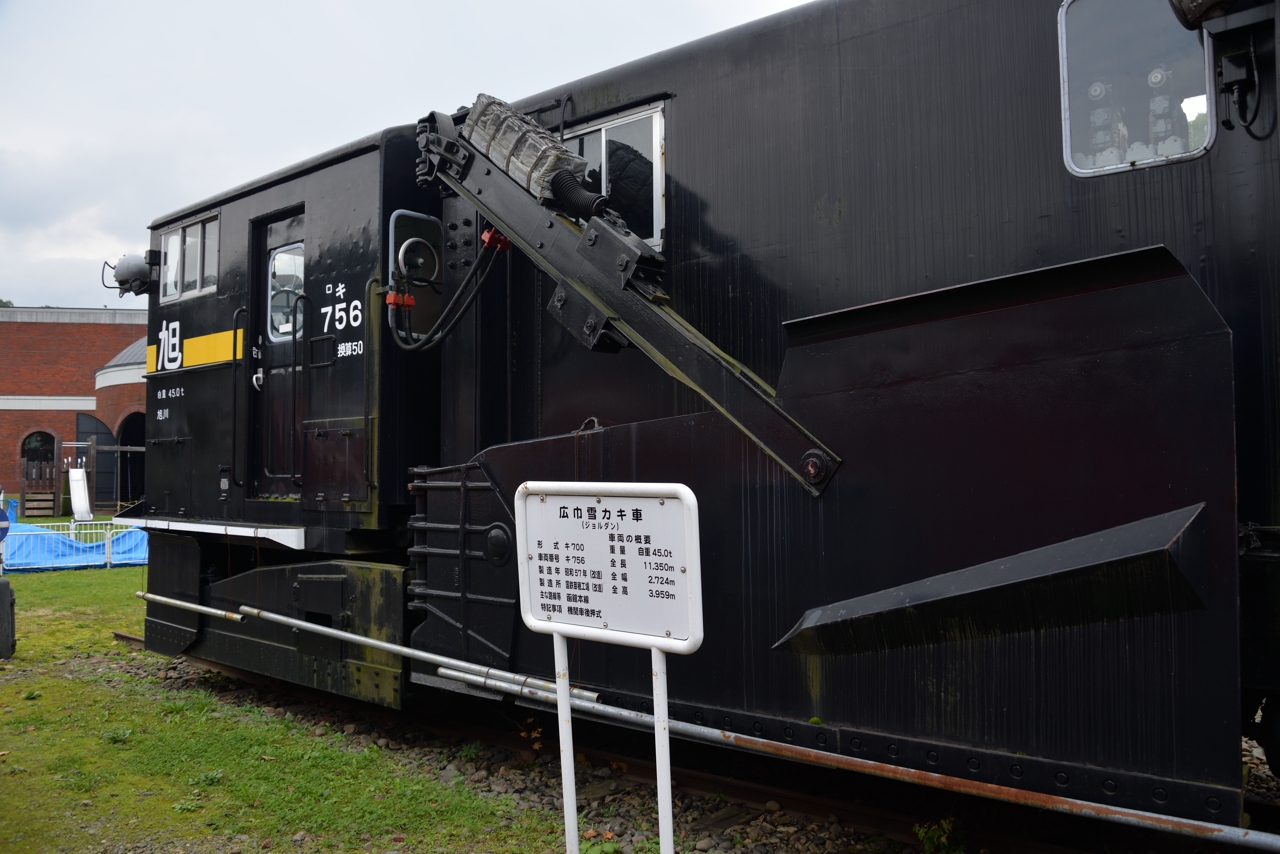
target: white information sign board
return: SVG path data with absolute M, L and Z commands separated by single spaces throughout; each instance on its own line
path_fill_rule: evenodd
M 697 505 L 693 492 L 681 484 L 536 483 L 523 484 L 516 496 L 517 541 L 521 560 L 521 610 L 526 624 L 534 631 L 679 653 L 696 651 L 702 640 L 700 565 L 698 550 Z
M 521 614 L 528 629 L 553 635 L 557 691 L 567 853 L 578 854 L 578 832 L 566 637 L 651 649 L 652 656 L 660 843 L 662 854 L 674 852 L 673 840 L 665 652 L 691 654 L 702 644 L 703 632 L 697 501 L 692 491 L 682 484 L 527 482 L 516 491 L 515 502 Z

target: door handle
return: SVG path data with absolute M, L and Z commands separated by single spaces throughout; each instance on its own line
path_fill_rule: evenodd
M 264 378 L 263 368 L 259 368 L 251 379 L 255 390 L 260 391 L 262 390 L 262 385 Z

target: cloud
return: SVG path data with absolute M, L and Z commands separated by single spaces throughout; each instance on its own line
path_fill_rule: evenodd
M 514 100 L 794 5 L 794 0 L 652 0 L 642 5 L 603 3 L 588 7 L 555 7 L 506 0 L 473 7 L 416 0 L 281 2 L 226 0 L 217 4 L 131 3 L 0 3 L 0 211 L 0 296 L 21 305 L 94 306 L 116 298 L 98 285 L 101 262 L 146 246 L 146 224 L 159 215 L 385 127 L 412 122 L 429 110 L 469 104 L 480 90 Z M 460 8 L 478 9 L 470 19 Z

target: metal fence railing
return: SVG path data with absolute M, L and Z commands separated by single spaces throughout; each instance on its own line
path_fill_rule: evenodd
M 15 572 L 78 568 L 97 568 L 127 565 L 139 565 L 147 563 L 147 539 L 145 530 L 109 521 L 97 522 L 64 522 L 14 526 L 0 545 L 0 557 L 5 572 Z

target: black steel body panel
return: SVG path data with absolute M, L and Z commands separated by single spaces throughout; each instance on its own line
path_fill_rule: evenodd
M 939 295 L 906 298 L 891 323 L 877 306 L 834 321 L 816 319 L 796 333 L 783 372 L 779 400 L 848 460 L 816 502 L 714 412 L 626 425 L 488 449 L 477 458 L 506 497 L 524 480 L 683 481 L 700 497 L 706 640 L 697 654 L 669 663 L 672 701 L 728 714 L 800 722 L 815 717 L 833 726 L 900 735 L 939 745 L 1024 755 L 1071 768 L 1093 767 L 1157 777 L 1179 796 L 1163 805 L 1129 787 L 1126 804 L 1172 811 L 1206 786 L 1228 809 L 1187 812 L 1205 820 L 1234 820 L 1228 791 L 1238 787 L 1238 677 L 1230 658 L 1237 642 L 1231 334 L 1193 279 L 1160 249 L 1109 259 L 1114 275 L 1097 261 L 972 287 L 976 313 L 934 311 Z M 808 609 L 906 584 L 1203 503 L 1204 540 L 1198 598 L 1154 615 L 1145 607 L 1098 622 L 1015 627 L 908 646 L 887 643 L 839 655 L 807 655 L 770 649 Z M 642 653 L 581 643 L 573 678 L 633 696 L 647 694 L 648 662 Z M 513 668 L 550 673 L 550 644 L 521 629 Z M 1063 609 L 1086 609 L 1093 589 Z
M 245 603 L 298 619 L 396 644 L 406 643 L 401 617 L 405 608 L 405 569 L 398 567 L 349 561 L 329 561 L 249 570 L 206 586 L 201 595 L 201 604 L 233 612 Z M 201 621 L 200 641 L 189 648 L 193 655 L 230 664 L 306 686 L 399 708 L 403 697 L 404 663 L 399 655 L 333 640 L 260 620 L 248 620 L 240 624 L 192 614 Z
M 1056 0 L 1006 0 L 977 4 L 914 0 L 812 3 L 526 97 L 513 105 L 525 110 L 572 93 L 571 114 L 605 114 L 654 93 L 671 93 L 664 103 L 667 225 L 665 286 L 675 310 L 770 383 L 778 383 L 786 341 L 778 323 L 917 293 L 1157 245 L 1165 245 L 1199 283 L 1233 331 L 1240 430 L 1242 517 L 1260 523 L 1280 523 L 1280 435 L 1266 425 L 1280 423 L 1275 366 L 1280 364 L 1276 327 L 1280 245 L 1269 237 L 1280 222 L 1280 152 L 1274 132 L 1259 140 L 1221 129 L 1209 153 L 1192 161 L 1091 178 L 1074 178 L 1063 165 Z M 1261 124 L 1274 120 L 1276 71 L 1269 24 L 1256 32 L 1263 86 Z M 559 405 L 590 415 L 593 388 L 563 389 Z M 559 123 L 556 110 L 536 114 L 546 126 Z M 1221 51 L 1231 44 L 1225 34 L 1209 42 Z M 660 401 L 650 417 L 668 415 Z
M 151 534 L 148 539 L 149 559 L 147 570 L 147 591 L 199 605 L 201 564 L 199 545 L 195 538 L 165 534 Z M 198 637 L 200 617 L 197 613 L 149 601 L 146 606 L 145 639 L 147 649 L 169 655 L 183 653 Z

